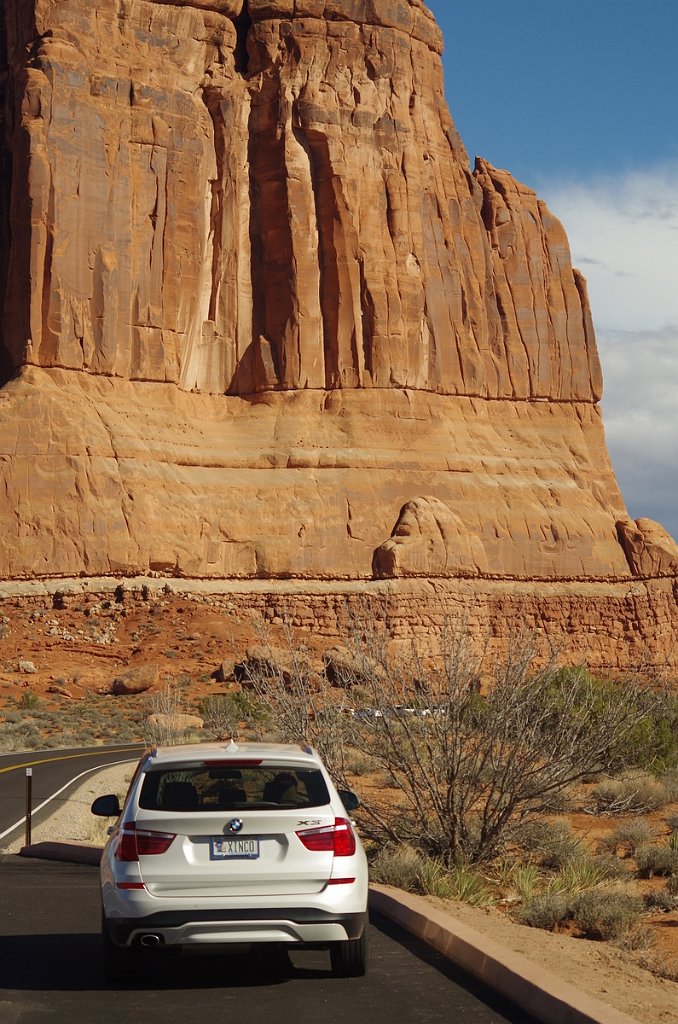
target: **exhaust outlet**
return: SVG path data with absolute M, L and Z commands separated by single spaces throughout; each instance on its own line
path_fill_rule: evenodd
M 140 940 L 140 945 L 145 948 L 156 947 L 164 943 L 161 937 L 155 934 L 148 934 L 142 936 Z

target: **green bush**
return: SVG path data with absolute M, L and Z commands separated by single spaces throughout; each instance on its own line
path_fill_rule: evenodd
M 667 694 L 663 702 L 654 706 L 648 706 L 647 713 L 639 717 L 635 725 L 610 745 L 610 760 L 620 760 L 629 766 L 654 772 L 669 771 L 678 766 L 678 697 L 673 694 Z M 559 689 L 564 683 L 572 687 L 583 708 L 587 707 L 587 713 L 598 714 L 630 684 L 627 680 L 603 680 L 594 678 L 584 668 L 564 667 L 554 674 L 554 713 L 558 713 Z M 593 709 L 588 706 L 591 692 L 595 695 Z M 639 691 L 638 698 L 640 704 L 644 698 Z
M 524 902 L 530 898 L 541 888 L 543 881 L 543 876 L 538 866 L 530 863 L 525 864 L 514 861 L 503 861 L 496 866 L 492 878 L 494 889 L 504 901 L 512 902 L 517 901 Z
M 451 867 L 447 872 L 450 891 L 450 895 L 446 898 L 451 898 L 477 906 L 484 906 L 494 902 L 486 878 L 471 866 L 464 864 L 459 864 Z
M 21 695 L 18 701 L 18 707 L 22 710 L 34 710 L 40 707 L 40 700 L 37 694 L 29 690 L 25 690 Z
M 609 863 L 603 859 L 586 855 L 582 855 L 577 858 L 570 860 L 561 867 L 559 871 L 550 881 L 548 887 L 550 891 L 571 893 L 575 893 L 592 888 L 607 880 L 611 877 Z

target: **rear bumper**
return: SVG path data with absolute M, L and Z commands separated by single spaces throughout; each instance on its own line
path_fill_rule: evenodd
M 359 938 L 367 924 L 367 912 L 338 914 L 311 908 L 268 908 L 255 910 L 209 911 L 163 911 L 140 918 L 113 918 L 106 921 L 111 940 L 118 946 L 137 945 L 150 936 L 157 937 L 159 945 L 175 946 L 262 942 L 269 942 L 321 944 L 336 941 Z

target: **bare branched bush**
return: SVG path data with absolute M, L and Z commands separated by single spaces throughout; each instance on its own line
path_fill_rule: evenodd
M 167 682 L 163 689 L 153 694 L 150 698 L 150 712 L 145 724 L 144 734 L 146 742 L 152 745 L 174 745 L 186 741 L 191 731 L 186 722 L 187 708 L 183 690 L 174 682 Z
M 525 834 L 539 816 L 551 812 L 564 790 L 594 773 L 624 768 L 627 740 L 661 699 L 645 688 L 628 683 L 614 687 L 598 685 L 586 672 L 536 666 L 533 645 L 524 637 L 516 637 L 503 661 L 494 663 L 490 682 L 481 687 L 488 665 L 487 652 L 448 626 L 442 629 L 435 651 L 422 656 L 416 646 L 392 643 L 384 620 L 371 611 L 348 619 L 340 691 L 315 672 L 307 652 L 293 644 L 290 630 L 285 670 L 267 670 L 266 676 L 251 672 L 250 683 L 270 708 L 271 720 L 282 738 L 312 743 L 320 752 L 339 787 L 350 788 L 348 766 L 359 753 L 394 787 L 371 787 L 357 816 L 366 836 L 381 843 L 408 843 L 450 865 L 488 860 Z
M 327 678 L 316 671 L 311 653 L 304 645 L 295 642 L 291 627 L 283 625 L 284 659 L 278 656 L 269 636 L 263 633 L 258 646 L 260 656 L 245 663 L 243 683 L 254 693 L 259 713 L 251 716 L 250 725 L 259 739 L 275 738 L 282 741 L 309 744 L 316 748 L 336 782 L 343 788 L 347 787 L 347 757 L 356 758 L 356 751 L 350 751 L 347 741 L 347 723 L 353 710 L 346 698 L 333 695 Z

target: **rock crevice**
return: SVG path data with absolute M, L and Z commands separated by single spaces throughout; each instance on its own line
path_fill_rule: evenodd
M 585 287 L 572 267 L 563 228 L 531 191 L 481 160 L 472 173 L 444 102 L 437 29 L 425 6 L 411 2 L 272 2 L 216 0 L 190 4 L 132 0 L 122 8 L 111 0 L 89 9 L 78 0 L 32 0 L 36 23 L 13 17 L 19 0 L 5 0 L 7 22 L 20 26 L 8 71 L 17 124 L 5 130 L 7 154 L 23 168 L 9 201 L 18 231 L 12 234 L 7 282 L 5 349 L 14 367 L 28 364 L 176 383 L 181 389 L 244 395 L 270 390 L 400 387 L 491 398 L 596 401 L 600 395 L 600 374 Z M 26 46 L 34 50 L 28 65 L 19 58 Z

